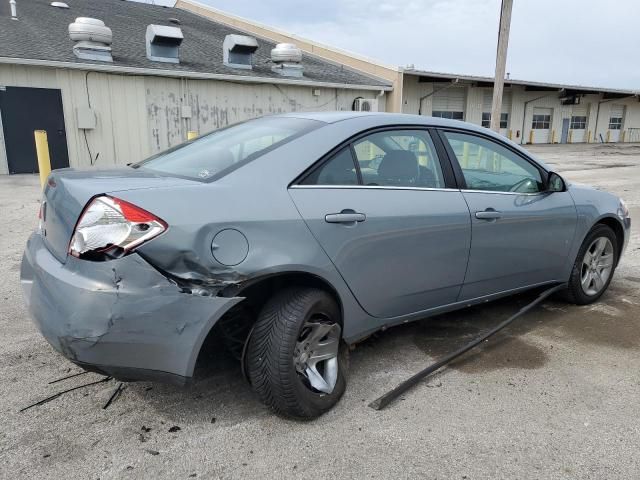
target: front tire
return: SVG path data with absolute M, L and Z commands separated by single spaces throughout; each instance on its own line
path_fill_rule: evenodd
M 580 305 L 590 304 L 598 300 L 607 289 L 612 279 L 618 260 L 619 254 L 618 243 L 614 232 L 610 227 L 601 224 L 595 226 L 587 235 L 579 251 L 572 270 L 566 295 L 568 301 Z
M 301 419 L 316 418 L 333 407 L 345 391 L 347 365 L 344 348 L 341 344 L 342 330 L 340 324 L 340 310 L 334 298 L 325 291 L 311 288 L 289 288 L 280 292 L 267 302 L 260 314 L 247 345 L 246 358 L 246 369 L 252 387 L 262 402 L 283 416 Z

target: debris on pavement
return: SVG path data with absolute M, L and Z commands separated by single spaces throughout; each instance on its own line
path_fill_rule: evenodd
M 124 383 L 120 382 L 108 400 L 102 408 L 103 410 L 108 408 L 120 395 L 124 388 Z
M 64 394 L 87 387 L 109 381 L 113 378 L 111 377 L 105 377 L 103 379 L 85 384 L 65 390 L 64 390 L 46 398 L 30 405 L 19 410 L 19 414 L 23 412 L 34 407 L 42 405 L 56 399 Z

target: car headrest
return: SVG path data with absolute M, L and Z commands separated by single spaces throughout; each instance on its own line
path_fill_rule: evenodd
M 213 159 L 217 170 L 220 171 L 224 169 L 229 167 L 235 163 L 234 157 L 231 151 L 225 148 L 212 148 L 209 154 L 211 159 Z
M 378 169 L 378 176 L 383 179 L 405 182 L 407 181 L 414 182 L 419 178 L 419 167 L 418 160 L 413 152 L 405 150 L 393 150 L 386 153 L 381 162 Z

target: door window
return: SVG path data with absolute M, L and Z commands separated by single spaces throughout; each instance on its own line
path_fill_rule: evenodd
M 502 145 L 484 138 L 461 133 L 443 132 L 462 169 L 468 189 L 504 192 L 534 193 L 543 191 L 544 187 L 540 171 L 532 164 Z
M 432 141 L 428 132 L 419 130 L 393 130 L 374 133 L 354 142 L 353 147 L 364 185 L 373 186 L 392 186 L 434 188 L 445 188 L 442 170 Z
M 358 181 L 355 164 L 352 156 L 350 147 L 346 146 L 318 168 L 311 172 L 301 183 L 303 185 L 358 185 Z
M 548 130 L 550 127 L 551 119 L 551 115 L 545 114 L 534 114 L 532 121 L 532 129 L 539 129 Z

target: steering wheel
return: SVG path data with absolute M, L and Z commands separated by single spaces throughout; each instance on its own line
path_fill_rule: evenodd
M 509 188 L 509 192 L 522 192 L 531 193 L 536 190 L 531 187 L 535 187 L 536 182 L 530 178 L 525 178 L 518 182 Z M 521 190 L 522 187 L 526 187 L 525 189 Z

